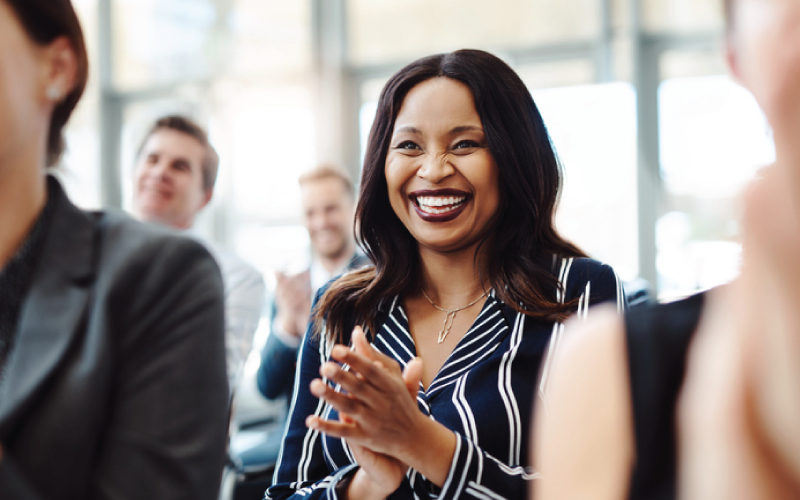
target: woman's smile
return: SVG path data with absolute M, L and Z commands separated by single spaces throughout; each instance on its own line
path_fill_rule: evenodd
M 444 222 L 455 219 L 462 213 L 467 203 L 471 198 L 471 194 L 459 190 L 447 189 L 440 190 L 418 190 L 409 194 L 409 197 L 414 205 L 417 213 L 422 219 L 428 222 Z

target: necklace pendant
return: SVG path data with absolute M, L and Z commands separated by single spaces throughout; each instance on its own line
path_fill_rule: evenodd
M 468 308 L 477 303 L 482 298 L 486 296 L 488 292 L 486 291 L 479 297 L 465 306 L 452 310 L 445 309 L 435 304 L 426 293 L 424 289 L 421 289 L 422 294 L 435 309 L 446 313 L 442 329 L 438 334 L 438 344 L 443 343 L 452 328 L 456 314 L 460 311 Z
M 448 311 L 443 324 L 443 329 L 439 332 L 438 337 L 438 344 L 442 344 L 449 333 L 453 325 L 454 320 L 455 316 L 458 311 Z

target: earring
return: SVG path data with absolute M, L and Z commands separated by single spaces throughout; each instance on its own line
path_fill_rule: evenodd
M 56 102 L 60 102 L 63 98 L 61 89 L 55 85 L 50 85 L 46 90 L 46 97 L 51 101 Z

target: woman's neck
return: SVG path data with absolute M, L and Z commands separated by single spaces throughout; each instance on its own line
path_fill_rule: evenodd
M 25 240 L 46 202 L 46 184 L 44 178 L 44 169 L 39 167 L 35 161 L 0 162 L 0 271 L 5 266 Z
M 488 290 L 490 286 L 484 263 L 482 258 L 475 259 L 475 247 L 466 251 L 458 252 L 439 253 L 426 249 L 420 249 L 421 273 L 421 287 L 426 293 L 437 305 L 446 309 L 452 309 L 460 307 L 479 297 L 483 293 Z

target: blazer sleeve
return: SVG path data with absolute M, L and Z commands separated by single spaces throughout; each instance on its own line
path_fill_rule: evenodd
M 257 385 L 259 390 L 266 399 L 272 400 L 291 395 L 293 383 L 295 376 L 298 348 L 285 344 L 273 331 L 268 336 L 261 353 L 261 361 L 256 376 Z
M 99 399 L 99 404 L 109 404 L 108 421 L 98 431 L 101 435 L 96 463 L 87 486 L 88 498 L 100 500 L 171 499 L 216 499 L 227 437 L 229 398 L 225 361 L 223 295 L 220 274 L 215 261 L 199 244 L 181 238 L 171 237 L 152 240 L 134 253 L 122 268 L 114 266 L 101 268 L 95 288 L 105 295 L 95 300 L 92 307 L 107 307 L 104 335 L 113 337 L 116 346 L 115 373 L 110 399 Z M 18 500 L 54 500 L 41 495 L 10 456 L 4 455 L 0 461 L 0 497 Z M 103 313 L 90 309 L 89 316 Z
M 95 481 L 96 497 L 106 500 L 122 500 L 143 498 L 216 499 L 225 451 L 229 417 L 229 395 L 225 357 L 223 284 L 215 261 L 202 246 L 194 242 L 176 238 L 173 251 L 160 251 L 147 267 L 147 278 L 129 296 L 131 303 L 125 314 L 127 325 L 119 325 L 120 330 L 127 329 L 125 340 L 120 346 L 120 368 L 113 401 L 112 420 L 105 434 Z

